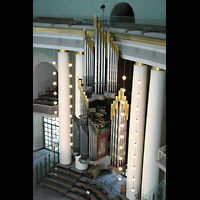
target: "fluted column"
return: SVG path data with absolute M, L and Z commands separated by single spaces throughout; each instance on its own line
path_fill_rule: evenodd
M 166 77 L 166 71 L 164 71 L 158 68 L 154 67 L 152 67 L 150 80 L 149 93 L 148 105 L 147 114 L 146 127 L 145 136 L 144 155 L 143 164 L 142 187 L 142 197 L 154 188 L 159 182 L 159 169 L 157 165 L 156 166 L 157 153 L 159 146 L 160 148 L 161 142 L 161 138 L 163 127 L 163 121 L 164 117 L 163 115 L 164 109 L 164 105 Z
M 148 66 L 145 65 L 141 63 L 136 62 L 134 66 L 133 78 L 132 85 L 132 94 L 131 101 L 130 120 L 129 133 L 128 146 L 128 156 L 127 177 L 126 192 L 126 196 L 128 199 L 135 200 L 135 195 L 138 191 L 140 193 L 141 182 L 142 166 L 142 162 L 143 150 L 145 122 L 146 104 L 146 98 L 147 82 L 147 78 Z
M 63 164 L 67 165 L 71 163 L 72 162 L 71 153 L 71 148 L 70 144 L 71 140 L 70 135 L 70 101 L 69 94 L 70 96 L 69 79 L 69 52 L 66 50 L 58 50 L 58 87 L 59 115 L 59 125 L 60 143 L 59 148 L 60 146 L 60 163 Z
M 75 83 L 75 113 L 76 117 L 79 117 L 80 113 L 81 115 L 80 108 L 80 97 L 81 99 L 80 90 L 78 88 L 78 78 L 83 80 L 83 73 L 84 57 L 84 52 L 76 52 L 76 67 L 75 74 L 76 72 Z

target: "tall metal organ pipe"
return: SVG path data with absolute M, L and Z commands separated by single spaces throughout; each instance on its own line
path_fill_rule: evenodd
M 97 94 L 97 85 L 98 87 L 97 82 L 97 66 L 98 62 L 97 59 L 98 59 L 97 55 L 98 57 L 97 52 L 97 48 L 98 48 L 97 44 L 98 36 L 97 21 L 97 17 L 95 15 L 94 20 L 94 40 L 95 54 L 95 70 L 94 75 L 95 79 L 94 77 L 95 87 L 95 94 Z
M 126 101 L 126 96 L 124 96 L 124 92 L 120 89 L 118 94 L 119 95 L 115 97 L 115 101 L 111 104 L 111 110 L 110 114 L 111 122 L 111 131 L 110 152 L 111 166 L 112 166 L 119 169 L 117 170 L 122 170 L 122 167 L 125 167 L 126 161 L 125 162 L 126 154 L 126 145 L 127 125 L 129 106 L 128 101 Z

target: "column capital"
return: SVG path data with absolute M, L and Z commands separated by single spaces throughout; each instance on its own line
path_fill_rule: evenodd
M 152 66 L 152 70 L 157 71 L 166 71 L 162 69 L 157 67 Z
M 66 52 L 70 52 L 68 50 L 60 49 L 58 49 L 58 52 L 62 52 L 62 53 Z
M 76 51 L 76 54 L 79 55 L 84 55 L 84 52 L 78 51 Z
M 135 62 L 135 65 L 142 66 L 146 64 L 144 64 L 139 62 Z

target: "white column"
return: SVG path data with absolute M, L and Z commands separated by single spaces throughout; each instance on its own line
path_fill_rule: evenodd
M 159 146 L 160 148 L 161 142 L 161 138 L 163 127 L 163 123 L 164 115 L 163 117 L 164 112 L 165 92 L 166 75 L 166 71 L 156 71 L 161 69 L 154 67 L 152 67 L 150 80 L 149 93 L 148 105 L 147 114 L 146 130 L 145 135 L 144 156 L 143 165 L 142 188 L 142 197 L 154 188 L 159 182 L 159 169 L 157 165 L 156 166 L 157 153 Z
M 134 68 L 132 86 L 131 108 L 130 113 L 129 139 L 128 142 L 128 158 L 127 175 L 126 192 L 126 196 L 128 199 L 135 200 L 135 195 L 138 191 L 140 193 L 142 166 L 143 147 L 144 139 L 145 116 L 146 108 L 147 78 L 148 66 L 144 65 L 141 63 L 135 63 Z M 136 119 L 139 119 L 138 123 L 136 123 Z M 140 97 L 138 98 L 137 96 L 139 93 Z M 137 135 L 136 136 L 135 131 L 137 131 Z M 134 171 L 133 166 L 135 166 L 135 170 Z M 134 158 L 134 155 L 136 155 L 136 158 Z M 137 109 L 135 108 L 139 108 L 139 110 Z M 133 189 L 134 187 L 134 191 L 133 193 Z
M 78 118 L 81 113 L 80 110 L 80 98 L 81 98 L 80 94 L 80 90 L 78 88 L 78 77 L 83 80 L 83 76 L 84 62 L 84 52 L 76 52 L 76 66 L 75 75 L 76 73 L 75 80 L 75 114 Z
M 69 61 L 69 52 L 66 50 L 58 50 L 58 94 L 59 114 L 59 124 L 60 144 L 59 143 L 60 151 L 60 163 L 63 164 L 67 165 L 71 163 L 72 162 L 71 153 L 71 148 L 70 144 L 71 140 L 70 133 L 70 109 L 69 104 L 70 106 L 70 101 L 69 94 L 70 96 L 69 79 L 69 65 L 68 67 Z

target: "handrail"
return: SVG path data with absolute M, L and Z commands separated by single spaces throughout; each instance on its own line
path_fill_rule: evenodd
M 37 162 L 35 167 L 36 169 L 36 182 L 38 185 L 47 174 L 48 171 L 50 171 L 51 165 L 51 158 L 50 153 L 48 153 L 38 162 Z M 53 165 L 52 167 L 57 163 L 54 158 L 56 157 L 53 157 Z M 54 151 L 54 154 L 57 154 L 59 159 L 59 153 Z M 49 169 L 47 171 L 47 165 Z M 40 174 L 37 172 L 40 171 Z M 49 162 L 48 164 L 46 163 Z M 44 172 L 43 170 L 44 167 Z M 47 158 L 48 156 L 48 160 Z M 40 179 L 39 177 L 40 175 Z

